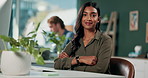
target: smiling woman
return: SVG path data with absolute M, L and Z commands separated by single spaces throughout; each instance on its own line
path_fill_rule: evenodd
M 101 9 L 97 8 L 96 3 L 92 2 L 88 2 L 84 4 L 83 4 L 79 10 L 78 15 L 76 22 L 75 28 L 76 34 L 75 38 L 70 42 L 56 60 L 54 65 L 55 69 L 61 69 L 65 70 L 70 69 L 74 70 L 91 72 L 104 73 L 107 71 L 109 64 L 111 56 L 112 49 L 112 45 L 111 38 L 107 35 L 101 32 L 100 29 L 100 10 Z

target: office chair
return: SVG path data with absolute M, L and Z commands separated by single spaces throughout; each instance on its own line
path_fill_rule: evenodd
M 117 75 L 121 75 L 126 77 L 127 78 L 134 78 L 135 72 L 135 70 L 133 64 L 126 60 L 121 58 L 113 58 L 113 56 L 110 60 L 110 74 Z

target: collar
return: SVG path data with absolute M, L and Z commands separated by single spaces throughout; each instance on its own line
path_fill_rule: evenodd
M 68 30 L 64 29 L 64 33 L 62 34 L 66 35 L 68 33 L 66 32 L 70 32 Z
M 98 29 L 97 31 L 94 38 L 95 39 L 99 40 L 100 36 L 101 38 L 101 33 Z

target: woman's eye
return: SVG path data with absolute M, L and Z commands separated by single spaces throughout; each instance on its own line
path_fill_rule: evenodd
M 92 15 L 90 16 L 95 17 L 97 15 Z
M 86 16 L 86 14 L 83 14 L 83 16 Z

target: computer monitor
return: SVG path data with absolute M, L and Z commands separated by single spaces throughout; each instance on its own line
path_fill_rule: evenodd
M 4 35 L 8 36 L 10 24 L 11 14 L 12 4 L 12 0 L 6 0 L 5 4 L 1 4 L 0 2 L 0 5 L 4 5 L 0 7 L 0 35 Z M 0 50 L 3 50 L 4 48 L 2 41 L 0 39 Z

